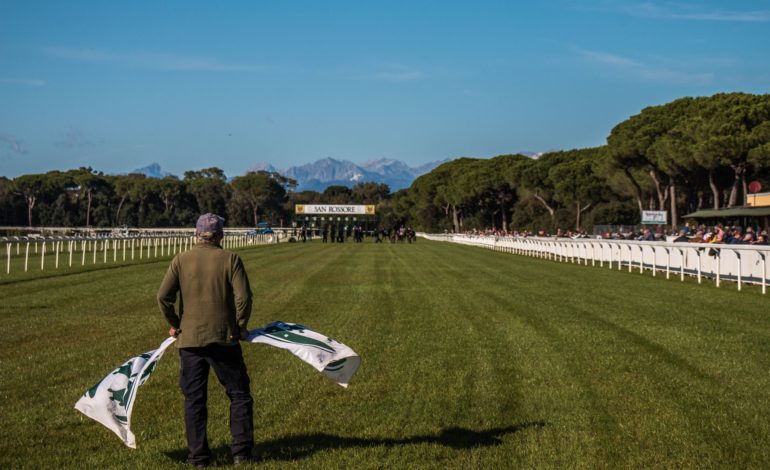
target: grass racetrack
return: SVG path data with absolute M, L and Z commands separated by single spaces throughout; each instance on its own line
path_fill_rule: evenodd
M 362 356 L 362 364 L 349 389 L 344 390 L 286 352 L 261 345 L 243 345 L 255 401 L 255 435 L 261 468 L 714 468 L 766 468 L 770 466 L 770 300 L 755 288 L 737 290 L 614 270 L 553 262 L 420 239 L 417 244 L 286 244 L 240 250 L 256 293 L 251 328 L 276 320 L 300 323 L 349 345 Z M 182 466 L 186 455 L 182 396 L 177 387 L 179 359 L 175 349 L 168 350 L 149 382 L 140 389 L 131 421 L 139 449 L 129 450 L 114 434 L 72 408 L 83 392 L 131 356 L 156 348 L 168 332 L 154 297 L 168 263 L 167 259 L 123 266 L 97 266 L 90 270 L 49 272 L 42 278 L 0 276 L 0 468 L 149 468 Z M 227 397 L 212 373 L 209 397 L 209 437 L 217 466 L 230 464 Z

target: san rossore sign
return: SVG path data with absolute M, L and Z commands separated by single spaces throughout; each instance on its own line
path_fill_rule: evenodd
M 375 215 L 375 205 L 317 205 L 297 204 L 295 207 L 295 214 L 338 215 Z

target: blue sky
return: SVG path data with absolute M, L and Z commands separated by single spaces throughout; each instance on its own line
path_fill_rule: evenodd
M 767 94 L 770 90 L 770 1 L 698 1 L 684 2 L 597 0 L 575 1 L 350 1 L 135 1 L 131 2 L 4 0 L 0 4 L 0 175 L 8 176 L 85 166 L 109 173 L 125 172 L 156 162 L 172 174 L 216 165 L 235 177 L 261 161 L 283 168 L 329 157 L 357 162 L 384 157 L 402 160 L 411 165 L 460 156 L 489 157 L 506 153 L 589 147 L 604 144 L 611 127 L 646 107 L 682 97 L 737 91 Z

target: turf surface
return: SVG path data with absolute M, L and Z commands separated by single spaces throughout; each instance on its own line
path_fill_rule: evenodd
M 421 240 L 418 244 L 289 244 L 240 250 L 256 293 L 252 328 L 276 320 L 302 323 L 349 345 L 362 356 L 362 365 L 347 391 L 283 351 L 260 345 L 244 346 L 255 400 L 256 437 L 261 468 L 525 468 L 708 467 L 767 468 L 770 464 L 770 325 L 769 298 L 750 287 L 742 291 L 631 273 L 492 252 L 476 248 Z M 0 276 L 0 417 L 0 468 L 86 467 L 91 468 L 148 468 L 181 466 L 185 456 L 182 398 L 177 386 L 179 359 L 173 348 L 165 355 L 152 378 L 139 392 L 132 423 L 139 449 L 129 450 L 109 431 L 72 408 L 84 391 L 129 357 L 157 347 L 168 330 L 155 304 L 155 293 L 169 261 L 155 259 L 123 266 L 97 265 L 77 270 L 46 271 L 45 277 Z M 227 399 L 212 374 L 209 395 L 209 435 L 217 466 L 230 464 Z

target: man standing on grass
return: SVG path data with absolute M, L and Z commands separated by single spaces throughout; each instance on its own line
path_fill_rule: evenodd
M 195 233 L 197 242 L 191 250 L 176 255 L 168 268 L 157 295 L 159 308 L 171 326 L 168 334 L 178 337 L 176 344 L 180 354 L 180 387 L 184 397 L 184 410 L 189 463 L 197 467 L 207 466 L 211 457 L 207 436 L 207 388 L 209 369 L 213 368 L 230 401 L 230 429 L 232 437 L 231 450 L 235 464 L 252 462 L 253 434 L 253 400 L 250 393 L 250 382 L 239 341 L 248 335 L 247 324 L 252 310 L 252 295 L 247 275 L 240 257 L 236 254 L 222 249 L 224 219 L 208 212 L 198 218 Z M 178 315 L 174 309 L 178 293 L 179 297 Z

